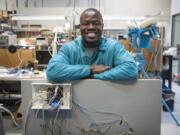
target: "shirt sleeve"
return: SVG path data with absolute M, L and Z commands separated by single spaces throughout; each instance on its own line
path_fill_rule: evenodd
M 78 65 L 72 65 L 70 64 L 70 60 L 72 48 L 67 45 L 63 45 L 58 53 L 53 56 L 49 62 L 46 71 L 46 75 L 48 80 L 50 81 L 57 82 L 71 80 L 76 80 L 90 76 L 90 66 L 88 65 L 82 65 L 84 64 Z
M 117 42 L 115 45 L 114 49 L 111 50 L 112 55 L 114 55 L 113 65 L 114 65 L 111 69 L 102 73 L 98 74 L 94 74 L 94 78 L 96 79 L 109 80 L 136 80 L 138 76 L 138 69 L 136 64 L 132 56 L 125 50 L 123 45 L 122 45 Z

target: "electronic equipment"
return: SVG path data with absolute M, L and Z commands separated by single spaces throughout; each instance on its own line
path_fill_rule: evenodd
M 37 50 L 35 51 L 36 59 L 38 62 L 38 66 L 43 66 L 47 65 L 52 56 L 51 55 L 50 53 L 52 53 L 47 50 Z
M 0 45 L 16 45 L 17 43 L 17 35 L 15 34 L 9 34 L 7 35 L 0 35 Z
M 8 36 L 6 35 L 0 35 L 0 45 L 8 45 Z
M 48 46 L 48 40 L 47 42 L 46 38 L 42 37 L 37 37 L 36 40 L 36 45 L 39 46 L 44 46 L 42 45 Z
M 72 104 L 71 83 L 51 84 L 53 83 L 33 83 L 32 86 L 32 96 L 33 102 L 32 100 L 32 105 L 31 109 L 42 109 L 46 110 L 48 109 L 53 110 L 60 109 L 67 110 L 71 109 Z

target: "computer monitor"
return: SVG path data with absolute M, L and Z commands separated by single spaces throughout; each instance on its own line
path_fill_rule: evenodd
M 36 50 L 36 59 L 38 62 L 38 66 L 45 66 L 46 67 L 48 63 L 52 56 L 51 55 L 49 51 L 47 50 Z

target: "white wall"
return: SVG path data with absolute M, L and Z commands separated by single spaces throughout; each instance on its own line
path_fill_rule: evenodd
M 97 1 L 99 0 L 75 0 L 75 10 L 76 10 L 80 13 L 84 9 L 88 7 L 94 7 L 99 8 L 103 15 L 115 16 L 122 17 L 128 17 L 153 16 L 159 14 L 157 13 L 161 13 L 161 18 L 167 23 L 169 23 L 170 19 L 170 0 L 152 0 L 148 1 L 142 0 L 103 0 Z M 73 4 L 74 4 L 74 0 L 60 0 L 62 1 L 56 0 L 43 0 L 43 7 L 45 8 L 38 8 L 41 7 L 42 5 L 42 1 L 40 0 L 30 0 L 28 1 L 28 5 L 31 9 L 28 11 L 26 11 L 30 8 L 24 8 L 24 2 L 27 0 L 21 0 L 21 6 L 19 3 L 19 9 L 20 7 L 19 13 L 24 13 L 28 12 L 28 14 L 37 15 L 48 15 L 57 14 L 62 15 L 60 14 L 68 15 L 65 13 L 70 12 L 67 14 L 72 14 Z M 114 21 L 108 21 L 105 25 L 105 26 L 112 27 L 116 27 L 123 28 L 127 27 L 127 21 L 129 20 L 120 20 L 116 21 L 112 20 Z M 35 1 L 37 6 L 38 10 L 32 8 Z M 76 18 L 76 22 L 78 23 L 79 17 L 78 15 Z M 55 9 L 53 10 L 49 9 L 51 8 Z M 60 11 L 59 9 L 64 9 Z
M 75 0 L 75 8 L 74 5 L 74 0 L 43 0 L 43 6 L 42 4 L 42 0 L 28 0 L 28 7 L 30 8 L 24 8 L 24 4 L 26 0 L 21 0 L 21 5 L 19 2 L 19 6 L 18 13 L 36 15 L 60 15 L 71 16 L 74 8 L 79 13 L 81 13 L 85 8 L 90 7 L 94 7 L 100 10 L 103 15 L 122 17 L 135 17 L 133 18 L 145 16 L 143 17 L 156 16 L 157 14 L 161 14 L 159 20 L 160 18 L 159 23 L 160 25 L 165 27 L 165 44 L 169 46 L 170 34 L 170 0 L 116 0 Z M 106 21 L 105 19 L 105 26 L 106 28 L 110 28 L 127 29 L 128 19 L 124 19 L 126 20 L 116 20 Z M 41 23 L 45 27 L 53 27 L 57 25 L 61 25 L 65 22 L 63 21 L 31 21 L 30 23 Z M 75 20 L 75 24 L 79 24 L 79 15 L 76 15 Z M 36 2 L 36 4 L 37 8 L 34 8 L 34 2 Z M 26 21 L 22 22 L 21 20 L 21 24 L 24 23 L 29 23 L 29 22 Z
M 21 6 L 21 8 L 25 6 L 25 2 L 28 1 L 28 7 L 32 7 L 30 8 L 34 7 L 35 3 L 37 4 L 37 7 L 73 7 L 74 5 L 74 0 L 18 0 L 21 1 L 19 5 L 20 8 Z M 78 7 L 84 7 L 93 6 L 99 4 L 99 0 L 75 0 L 75 6 Z
M 174 21 L 173 26 L 174 24 L 174 30 L 172 31 L 173 33 L 172 42 L 172 46 L 177 46 L 175 45 L 180 44 L 180 37 L 179 39 L 180 35 L 180 15 L 178 15 L 172 20 Z
M 11 11 L 16 9 L 16 0 L 0 0 L 0 10 L 6 10 L 6 7 L 7 9 L 7 10 Z M 7 2 L 7 8 L 6 6 L 6 1 Z
M 5 1 L 7 1 L 8 6 L 8 10 L 13 10 L 11 9 L 16 8 L 17 3 L 15 2 L 18 2 L 18 8 L 25 8 L 26 3 L 27 3 L 28 8 L 39 7 L 49 8 L 53 8 L 58 7 L 56 8 L 67 7 L 74 7 L 74 3 L 76 9 L 79 8 L 95 7 L 99 9 L 104 14 L 114 15 L 123 16 L 151 16 L 155 15 L 160 12 L 163 12 L 163 16 L 169 16 L 170 14 L 170 0 L 122 0 L 0 0 L 0 9 L 5 9 Z M 174 13 L 178 7 L 178 4 L 180 4 L 179 0 L 172 0 L 172 6 L 174 3 L 175 9 Z
M 180 17 L 179 17 L 180 15 L 178 15 L 176 19 L 173 20 L 172 17 L 174 15 L 180 14 L 180 1 L 178 0 L 171 0 L 171 18 L 172 20 L 170 24 L 171 28 L 171 35 L 172 35 L 170 40 L 172 44 L 170 45 L 175 46 L 177 46 L 175 45 L 180 43 L 179 35 L 180 33 Z M 175 22 L 172 22 L 173 21 Z
M 172 25 L 171 36 L 172 34 L 171 39 L 171 46 L 172 46 L 176 47 L 178 43 L 179 45 L 180 43 L 180 37 L 179 39 L 180 31 L 180 12 L 176 12 L 172 17 L 172 20 L 171 25 L 172 23 L 171 27 Z
M 55 8 L 19 8 L 17 11 L 18 14 L 26 15 L 30 15 L 37 16 L 35 15 L 44 16 L 65 16 L 63 17 L 68 16 L 72 16 L 73 9 L 71 7 L 67 8 L 61 7 L 62 8 L 57 8 L 57 7 Z M 50 20 L 36 21 L 33 20 L 29 21 L 18 21 L 18 25 L 20 26 L 22 24 L 40 24 L 45 28 L 54 28 L 56 26 L 61 26 L 67 21 L 63 20 Z M 71 24 L 72 22 L 72 17 L 70 20 Z
M 178 0 L 171 0 L 171 15 L 176 15 L 174 14 L 180 13 L 180 1 Z
M 160 12 L 163 12 L 163 16 L 169 16 L 170 14 L 170 0 L 148 0 L 150 1 L 144 0 L 75 0 L 75 6 L 76 10 L 78 8 L 97 7 L 96 8 L 100 9 L 103 14 L 115 15 L 122 16 L 151 16 L 155 15 Z M 46 7 L 50 8 L 61 7 L 73 7 L 74 5 L 74 0 L 43 0 L 43 6 L 42 4 L 42 0 L 28 0 L 28 6 L 31 8 L 35 5 L 38 7 Z M 18 0 L 19 2 L 19 8 L 23 8 L 25 7 L 25 3 L 27 0 Z M 16 0 L 11 0 L 14 1 Z
M 6 8 L 5 4 L 5 0 L 0 0 L 0 10 L 5 10 Z
M 151 16 L 156 14 L 160 12 L 161 11 L 163 12 L 165 16 L 169 16 L 170 12 L 170 0 L 104 0 L 106 1 L 102 2 L 101 8 L 104 13 L 107 14 L 112 14 L 112 15 L 116 14 L 122 16 L 140 16 L 149 15 Z
M 143 16 L 145 17 L 154 16 L 160 13 L 161 13 L 159 23 L 160 25 L 165 26 L 165 32 L 166 30 L 165 38 L 166 36 L 166 41 L 169 42 L 170 34 L 170 26 L 171 4 L 171 0 L 8 0 L 8 9 L 11 9 L 12 5 L 16 5 L 16 2 L 18 1 L 18 6 L 17 10 L 19 14 L 34 15 L 60 15 L 71 16 L 73 12 L 73 8 L 74 9 L 79 13 L 81 13 L 85 8 L 90 7 L 94 7 L 100 10 L 103 15 L 115 16 L 122 17 L 139 17 Z M 127 25 L 128 19 L 124 19 L 126 20 L 117 20 L 105 21 L 105 27 L 117 28 L 122 29 L 127 29 Z M 22 22 L 22 20 L 19 24 L 25 23 L 27 24 L 32 23 L 36 24 L 37 23 L 41 23 L 45 27 L 53 27 L 57 25 L 61 25 L 65 22 L 63 21 L 33 21 L 29 22 L 26 21 Z M 79 24 L 79 15 L 76 15 L 75 20 L 75 24 Z M 2 4 L 5 0 L 0 0 Z M 5 7 L 1 5 L 0 7 L 4 8 Z M 179 1 L 177 0 L 172 0 L 173 1 Z M 25 5 L 29 7 L 25 7 L 25 6 Z M 178 6 L 177 4 L 174 5 Z M 74 6 L 75 3 L 75 8 Z

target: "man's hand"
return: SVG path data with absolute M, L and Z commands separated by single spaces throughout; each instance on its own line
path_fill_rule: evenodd
M 105 71 L 110 69 L 110 67 L 109 66 L 101 65 L 92 65 L 90 66 L 91 74 L 96 74 L 101 73 Z

